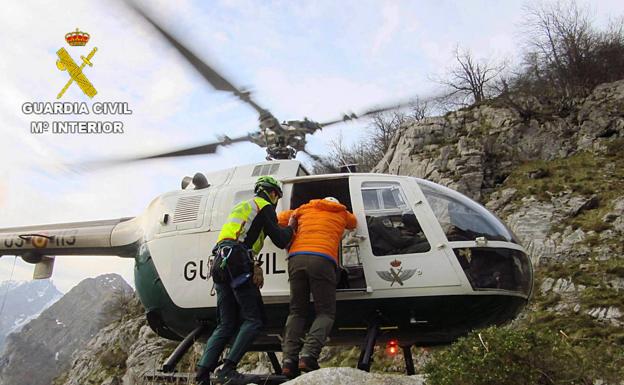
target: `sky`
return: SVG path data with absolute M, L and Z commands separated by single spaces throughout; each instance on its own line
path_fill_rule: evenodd
M 40 1 L 24 0 L 6 2 L 0 15 L 0 49 L 0 228 L 7 227 L 138 216 L 155 196 L 178 188 L 183 176 L 261 161 L 265 155 L 264 150 L 248 142 L 221 148 L 216 155 L 143 162 L 82 174 L 68 169 L 66 165 L 105 158 L 141 155 L 210 142 L 225 134 L 235 137 L 257 129 L 257 116 L 253 110 L 226 93 L 214 91 L 163 39 L 120 0 Z M 382 1 L 363 0 L 321 1 L 250 1 L 246 0 L 174 1 L 140 1 L 141 6 L 195 53 L 212 64 L 236 85 L 251 90 L 256 101 L 282 121 L 307 117 L 317 121 L 332 120 L 344 113 L 415 96 L 426 98 L 440 89 L 431 79 L 446 72 L 452 66 L 455 46 L 470 50 L 476 58 L 517 58 L 523 43 L 520 28 L 524 18 L 523 1 L 458 0 Z M 99 48 L 83 72 L 99 92 L 91 100 L 73 83 L 60 101 L 67 102 L 127 102 L 132 115 L 27 115 L 21 110 L 25 102 L 55 102 L 57 94 L 70 77 L 56 67 L 56 51 L 62 47 L 80 64 L 80 55 L 86 56 L 95 47 Z M 52 281 L 65 293 L 82 279 L 116 271 L 132 284 L 133 260 L 110 257 L 57 257 Z M 123 134 L 31 134 L 31 121 L 90 120 L 123 121 Z M 339 136 L 352 143 L 365 135 L 367 122 L 338 125 L 307 137 L 312 153 L 324 154 Z M 34 267 L 11 256 L 0 257 L 0 280 L 29 280 Z M 603 0 L 589 3 L 598 25 L 605 24 L 610 17 L 624 15 L 624 1 Z M 70 47 L 64 40 L 65 34 L 78 28 L 92 37 L 85 47 Z M 305 155 L 297 156 L 309 164 Z

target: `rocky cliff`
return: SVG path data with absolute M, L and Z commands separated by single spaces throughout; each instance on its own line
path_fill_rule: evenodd
M 118 274 L 110 274 L 87 279 L 77 285 L 53 305 L 41 313 L 41 315 L 24 326 L 20 332 L 9 335 L 7 339 L 5 349 L 0 359 L 0 385 L 49 385 L 55 377 L 66 370 L 69 365 L 72 354 L 97 334 L 102 327 L 111 323 L 117 316 L 111 310 L 118 299 L 119 293 L 128 293 L 133 290 Z
M 74 353 L 70 368 L 54 381 L 54 385 L 104 384 L 108 385 L 129 384 L 151 384 L 143 376 L 158 374 L 163 362 L 176 347 L 177 342 L 167 340 L 156 335 L 147 324 L 142 307 L 138 299 L 134 298 L 125 317 L 110 324 L 104 328 L 84 346 L 82 350 Z M 194 364 L 197 360 L 201 351 L 201 346 L 196 345 L 178 365 L 177 370 L 182 371 L 194 371 Z
M 374 171 L 395 174 L 416 176 L 434 181 L 461 192 L 484 203 L 492 189 L 501 188 L 501 184 L 519 166 L 527 162 L 550 161 L 575 155 L 585 151 L 598 155 L 605 155 L 611 145 L 619 146 L 623 142 L 616 140 L 624 134 L 624 81 L 599 85 L 589 97 L 578 101 L 566 117 L 557 116 L 540 111 L 541 106 L 533 106 L 535 112 L 533 118 L 512 108 L 502 107 L 495 102 L 452 112 L 440 117 L 432 117 L 403 126 L 393 140 L 389 150 Z
M 542 106 L 534 106 L 534 117 L 529 118 L 513 109 L 497 107 L 496 102 L 450 113 L 442 117 L 429 118 L 403 127 L 376 171 L 410 175 L 429 179 L 457 190 L 483 203 L 501 217 L 521 239 L 536 268 L 538 285 L 529 319 L 560 327 L 575 335 L 601 335 L 611 340 L 624 341 L 623 317 L 624 305 L 620 291 L 624 288 L 624 250 L 622 243 L 624 236 L 624 128 L 624 80 L 598 86 L 589 97 L 575 102 L 565 118 L 540 112 Z
M 40 313 L 58 300 L 63 295 L 54 285 L 50 280 L 36 280 L 23 282 L 11 281 L 7 281 L 0 283 L 0 295 L 2 296 L 0 300 L 0 352 L 2 351 L 6 337 L 11 333 L 18 332 L 27 323 L 31 320 L 39 316 Z

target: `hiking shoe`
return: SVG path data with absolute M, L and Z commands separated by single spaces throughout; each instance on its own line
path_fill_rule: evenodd
M 259 377 L 254 375 L 244 375 L 238 372 L 234 369 L 226 370 L 221 369 L 216 372 L 213 382 L 214 385 L 243 385 L 251 383 L 258 382 Z
M 308 356 L 302 356 L 299 360 L 298 367 L 300 371 L 305 373 L 320 369 L 320 367 L 316 359 L 312 357 Z
M 282 375 L 286 376 L 288 379 L 292 379 L 296 377 L 300 374 L 298 366 L 297 361 L 292 359 L 287 358 L 283 360 L 282 367 Z

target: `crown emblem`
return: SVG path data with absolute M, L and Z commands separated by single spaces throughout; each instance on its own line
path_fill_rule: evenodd
M 396 259 L 390 262 L 390 264 L 391 266 L 396 268 L 400 266 L 401 265 L 401 261 L 400 261 Z
M 77 31 L 68 33 L 65 35 L 65 39 L 69 45 L 74 46 L 84 46 L 89 41 L 90 37 L 88 33 L 80 31 L 77 27 L 76 30 Z

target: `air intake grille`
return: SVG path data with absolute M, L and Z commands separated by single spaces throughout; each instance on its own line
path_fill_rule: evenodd
M 252 173 L 252 176 L 254 176 L 275 175 L 279 168 L 279 163 L 275 163 L 273 164 L 269 164 L 259 165 L 255 167 Z
M 183 197 L 178 200 L 175 210 L 174 214 L 173 223 L 177 223 L 194 221 L 197 219 L 202 197 L 200 194 L 195 196 Z

